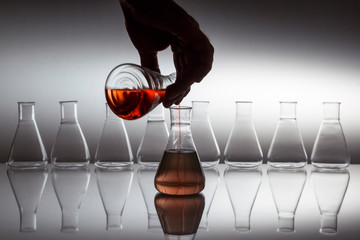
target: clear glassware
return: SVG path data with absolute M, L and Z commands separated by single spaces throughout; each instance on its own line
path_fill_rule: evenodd
M 48 170 L 45 166 L 37 168 L 30 169 L 8 168 L 7 174 L 14 194 L 20 211 L 20 231 L 23 232 L 36 231 L 37 227 L 36 221 L 36 217 L 38 205 L 42 195 L 47 178 L 48 174 Z
M 220 152 L 219 147 L 214 134 L 210 121 L 208 111 L 209 101 L 192 101 L 191 131 L 196 148 L 202 167 L 210 167 L 214 166 L 218 164 L 220 159 Z
M 138 181 L 142 194 L 146 206 L 148 217 L 148 230 L 154 230 L 161 229 L 159 218 L 158 218 L 154 203 L 154 198 L 158 191 L 154 188 L 153 181 L 156 173 L 157 167 L 153 167 L 141 166 L 140 167 L 137 172 Z
M 116 169 L 108 168 L 96 168 L 97 184 L 100 194 L 105 211 L 107 216 L 107 230 L 122 230 L 122 216 L 126 201 L 129 194 L 130 189 L 133 178 L 133 171 L 134 171 L 132 167 L 124 167 L 122 168 L 114 168 Z
M 199 229 L 203 229 L 207 231 L 209 230 L 208 223 L 208 217 L 213 200 L 219 183 L 220 178 L 220 174 L 218 169 L 216 168 L 218 167 L 212 167 L 208 168 L 204 168 L 203 170 L 205 175 L 206 183 L 205 187 L 202 192 L 205 198 L 205 206 L 203 211 L 203 215 L 202 217 L 199 225 Z
M 267 160 L 268 164 L 272 167 L 293 168 L 300 168 L 306 166 L 307 162 L 307 155 L 304 146 L 302 138 L 297 124 L 296 115 L 296 106 L 297 102 L 280 102 L 280 118 L 273 138 L 268 152 Z
M 343 169 L 316 169 L 316 168 L 312 170 L 311 175 L 314 190 L 318 205 L 321 215 L 321 224 L 320 233 L 327 234 L 337 234 L 337 217 L 341 207 L 344 198 L 346 193 L 350 178 L 349 170 Z
M 192 137 L 190 127 L 191 107 L 179 106 L 171 106 L 170 111 L 171 123 L 169 140 L 155 176 L 155 186 L 158 191 L 165 194 L 174 195 L 186 195 L 195 194 L 201 192 L 205 185 L 205 177 L 196 150 Z
M 227 167 L 224 173 L 224 179 L 229 197 L 231 202 L 234 214 L 235 220 L 235 231 L 246 232 L 250 231 L 250 221 L 252 209 L 256 199 L 259 188 L 261 184 L 262 178 L 262 172 L 260 168 L 239 168 Z
M 147 166 L 152 166 L 157 167 L 159 164 L 166 147 L 168 140 L 169 136 L 169 132 L 166 125 L 165 120 L 163 107 L 160 105 L 148 114 L 147 124 L 145 131 L 138 149 L 137 154 L 137 162 L 142 165 Z
M 35 118 L 35 102 L 18 102 L 18 108 L 19 116 L 17 128 L 12 144 L 7 164 L 12 167 L 32 168 L 33 167 L 42 167 L 46 165 L 48 160 L 46 151 L 43 144 L 37 125 Z
M 340 102 L 323 102 L 324 113 L 324 117 L 322 122 L 316 139 L 314 145 L 311 157 L 311 162 L 315 167 L 324 168 L 343 168 L 347 167 L 350 163 L 350 155 L 340 121 Z
M 88 167 L 80 167 L 64 168 L 54 167 L 52 170 L 52 180 L 54 189 L 61 208 L 62 214 L 62 223 L 61 232 L 76 232 L 79 230 L 78 225 L 79 212 L 82 200 L 87 190 L 89 184 L 90 178 L 90 171 Z
M 307 173 L 304 168 L 287 169 L 281 168 L 274 168 L 270 167 L 267 172 L 271 190 L 278 214 L 278 232 L 295 232 L 294 221 L 295 217 L 295 213 L 306 181 Z
M 131 120 L 137 119 L 143 116 L 152 110 L 163 101 L 166 87 L 175 82 L 176 76 L 174 73 L 165 77 L 159 73 L 135 64 L 126 63 L 118 66 L 113 69 L 108 76 L 105 85 L 105 94 L 107 102 L 114 113 L 118 116 L 124 119 Z
M 237 167 L 242 167 L 246 168 L 251 167 L 256 167 L 262 164 L 263 160 L 263 156 L 261 148 L 252 119 L 252 101 L 236 101 L 236 115 L 234 123 L 229 137 L 224 151 L 224 161 L 228 166 Z
M 166 240 L 190 240 L 194 239 L 201 219 L 205 203 L 205 199 L 202 194 L 184 195 L 169 195 L 158 193 L 154 200 L 157 212 Z
M 55 143 L 52 150 L 51 157 L 52 162 L 55 166 L 64 167 L 79 167 L 88 165 L 90 161 L 90 155 L 86 141 L 78 121 L 77 116 L 77 101 L 60 101 L 61 115 L 61 121 L 60 126 L 58 130 L 56 138 Z
M 100 142 L 99 142 L 95 156 L 95 164 L 97 167 L 112 168 L 124 167 L 129 166 L 133 164 L 133 155 L 130 143 L 126 129 L 123 120 L 119 118 L 112 112 L 107 103 L 106 104 L 106 119 L 104 124 Z

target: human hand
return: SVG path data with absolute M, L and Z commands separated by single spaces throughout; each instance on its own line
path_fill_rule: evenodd
M 175 104 L 179 104 L 190 90 L 191 86 L 194 82 L 200 82 L 208 73 L 211 69 L 213 60 L 214 49 L 207 37 L 200 29 L 199 24 L 183 9 L 172 0 L 119 0 L 125 16 L 126 26 L 129 35 L 132 42 L 137 49 L 139 53 L 141 61 L 141 65 L 148 68 L 160 72 L 157 56 L 158 52 L 163 50 L 170 46 L 173 53 L 173 59 L 177 75 L 175 83 L 167 87 L 163 104 L 165 108 Z

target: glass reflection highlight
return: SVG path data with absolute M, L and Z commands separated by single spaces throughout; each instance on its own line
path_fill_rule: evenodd
M 129 194 L 130 189 L 133 177 L 133 171 L 134 171 L 132 167 L 127 167 L 125 168 L 116 168 L 112 169 L 100 168 L 96 168 L 95 172 L 97 177 L 97 184 L 98 188 L 107 217 L 107 223 L 106 230 L 122 230 L 122 216 L 126 201 Z
M 313 181 L 313 187 L 321 215 L 321 224 L 320 233 L 329 234 L 337 234 L 337 216 L 339 212 L 344 198 L 346 193 L 350 178 L 349 171 L 345 169 L 341 170 L 319 169 L 313 169 L 311 173 L 312 183 Z
M 278 215 L 278 232 L 295 232 L 294 222 L 295 214 L 306 181 L 307 173 L 304 169 L 287 169 L 269 168 L 267 172 L 272 193 L 275 204 L 277 209 Z
M 88 167 L 72 168 L 58 168 L 56 167 L 52 169 L 52 176 L 53 186 L 61 208 L 62 212 L 62 224 L 61 231 L 66 232 L 78 232 L 78 217 L 81 204 L 83 198 L 87 190 L 89 184 L 90 176 L 90 171 Z
M 245 232 L 250 231 L 250 221 L 252 209 L 257 196 L 258 191 L 261 184 L 262 178 L 262 172 L 260 168 L 252 168 L 244 169 L 227 167 L 224 173 L 224 178 L 229 197 L 231 202 L 235 218 L 235 230 L 238 231 Z
M 37 227 L 36 222 L 36 214 L 39 202 L 41 198 L 47 178 L 48 174 L 48 170 L 45 166 L 41 168 L 27 169 L 20 169 L 8 168 L 7 173 L 8 177 L 19 208 L 20 214 L 20 229 L 19 231 L 23 232 L 36 231 Z

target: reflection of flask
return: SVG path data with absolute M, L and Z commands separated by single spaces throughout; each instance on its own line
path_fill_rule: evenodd
M 133 156 L 130 144 L 125 126 L 122 119 L 119 119 L 110 109 L 106 103 L 106 119 L 104 125 L 103 130 L 99 144 L 96 151 L 95 160 L 95 165 L 99 167 L 121 167 L 128 166 L 133 164 Z
M 52 176 L 53 186 L 61 208 L 62 212 L 62 226 L 61 231 L 66 232 L 74 232 L 78 231 L 78 216 L 81 203 L 84 196 L 87 190 L 90 178 L 90 171 L 88 167 L 84 167 L 78 168 L 75 167 L 71 168 L 56 168 L 56 167 L 52 169 Z
M 122 229 L 122 215 L 125 205 L 130 189 L 133 177 L 133 168 L 129 167 L 122 167 L 124 168 L 112 169 L 96 168 L 97 183 L 100 194 L 107 217 L 107 230 L 118 230 Z
M 166 194 L 175 195 L 184 195 L 195 194 L 201 192 L 205 185 L 205 178 L 193 141 L 190 128 L 190 117 L 191 107 L 170 107 L 171 124 L 169 140 L 156 174 L 155 179 L 155 186 L 158 191 Z
M 169 134 L 165 121 L 163 107 L 160 105 L 148 114 L 148 118 L 146 128 L 137 152 L 137 160 L 141 165 L 150 166 L 158 166 L 164 152 L 168 140 Z
M 296 102 L 280 102 L 281 109 L 280 114 L 280 119 L 277 126 L 275 133 L 270 146 L 267 159 L 270 166 L 275 167 L 297 168 L 306 166 L 307 161 L 307 157 L 300 132 L 297 125 L 296 116 Z
M 236 115 L 234 123 L 228 140 L 225 149 L 224 154 L 224 158 L 225 163 L 229 166 L 236 167 L 254 167 L 258 166 L 262 163 L 263 159 L 263 155 L 256 133 L 252 118 L 251 110 L 252 102 L 246 101 L 236 101 Z
M 155 198 L 155 204 L 158 216 L 160 220 L 163 231 L 165 235 L 165 239 L 170 240 L 176 239 L 178 240 L 185 239 L 187 240 L 194 239 L 196 234 L 203 211 L 205 202 L 204 196 L 201 194 L 196 194 L 188 196 L 171 196 L 159 193 Z
M 36 231 L 36 215 L 38 204 L 42 195 L 43 190 L 45 185 L 48 173 L 46 172 L 48 171 L 46 167 L 41 168 L 27 169 L 23 169 L 9 168 L 7 172 L 8 176 L 10 182 L 17 202 L 19 207 L 20 213 L 20 231 Z
M 143 67 L 134 64 L 126 63 L 128 64 L 123 64 L 116 67 L 111 71 L 107 78 L 105 86 L 105 95 L 109 106 L 116 115 L 122 118 L 129 120 L 140 118 L 156 107 L 160 103 L 162 102 L 165 95 L 165 88 L 175 81 L 175 73 L 168 76 L 163 76 L 159 73 Z
M 57 135 L 53 149 L 51 155 L 52 163 L 57 166 L 84 166 L 88 165 L 90 160 L 90 156 L 88 148 L 86 141 L 79 124 L 77 117 L 77 101 L 60 101 L 61 111 L 61 123 Z
M 312 164 L 316 167 L 335 168 L 340 168 L 347 167 L 350 162 L 350 156 L 340 121 L 340 102 L 323 102 L 324 110 L 324 118 L 322 122 L 314 145 L 312 154 L 311 159 Z
M 321 225 L 320 232 L 327 234 L 333 234 L 337 233 L 337 216 L 340 210 L 343 200 L 345 196 L 350 178 L 350 175 L 347 169 L 341 170 L 320 169 L 312 170 L 311 177 L 313 182 L 314 190 L 321 215 Z
M 239 231 L 244 232 L 250 231 L 250 219 L 252 210 L 261 182 L 262 176 L 262 172 L 260 168 L 250 168 L 248 169 L 230 168 L 229 167 L 225 169 L 224 178 L 226 185 L 229 197 L 233 208 L 235 219 L 235 230 Z
M 214 166 L 218 164 L 220 159 L 220 151 L 212 128 L 209 117 L 208 111 L 209 101 L 192 101 L 192 107 L 191 130 L 192 134 L 198 155 L 201 163 L 203 167 L 209 167 Z
M 307 173 L 305 169 L 289 169 L 273 168 L 269 168 L 267 172 L 272 193 L 275 204 L 278 212 L 279 223 L 278 232 L 295 232 L 294 223 L 295 214 L 306 180 Z
M 47 156 L 39 131 L 35 119 L 35 102 L 18 102 L 19 120 L 17 128 L 13 142 L 11 148 L 9 157 L 7 162 L 9 166 L 14 167 L 39 167 L 47 165 Z

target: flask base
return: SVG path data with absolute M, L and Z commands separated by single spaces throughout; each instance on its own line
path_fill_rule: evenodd
M 302 168 L 306 166 L 307 162 L 273 162 L 268 161 L 267 163 L 270 167 L 279 168 Z
M 349 165 L 349 163 L 326 163 L 316 162 L 312 162 L 312 165 L 317 168 L 328 169 L 343 169 L 348 167 Z
M 201 162 L 201 166 L 204 168 L 210 168 L 215 166 L 218 165 L 219 161 L 219 160 L 215 161 L 203 162 Z
M 255 168 L 261 165 L 262 163 L 262 161 L 252 162 L 239 162 L 225 161 L 225 163 L 228 167 L 241 168 Z
M 38 168 L 45 167 L 47 165 L 47 161 L 37 161 L 19 162 L 11 161 L 7 163 L 8 166 L 14 168 L 29 169 L 34 168 Z
M 133 165 L 133 162 L 95 162 L 95 166 L 101 168 L 111 169 L 122 168 L 128 167 Z
M 64 168 L 74 168 L 85 167 L 89 165 L 89 162 L 53 162 L 53 164 L 55 167 Z

